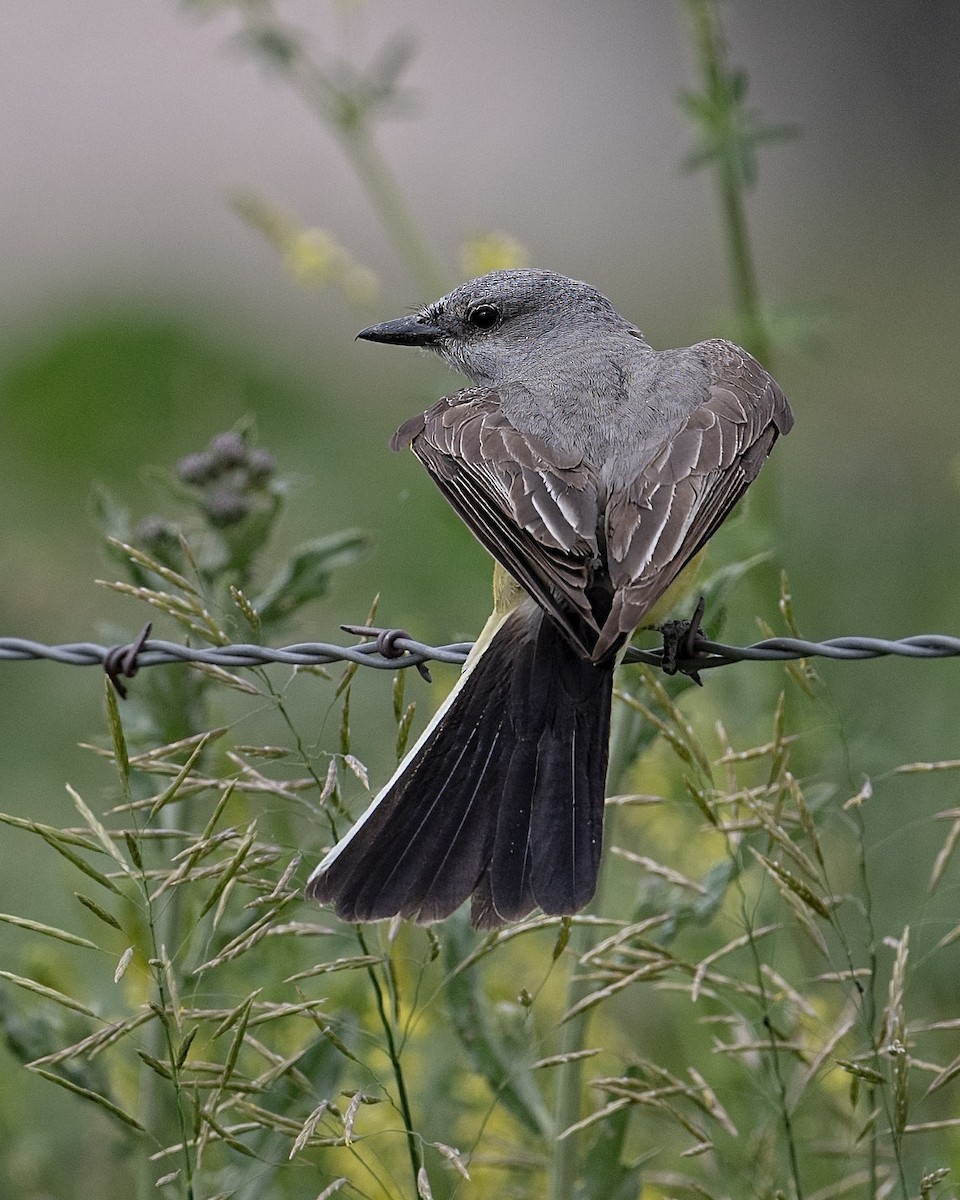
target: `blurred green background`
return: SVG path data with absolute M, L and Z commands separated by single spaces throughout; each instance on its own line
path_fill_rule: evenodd
M 135 633 L 143 614 L 93 582 L 110 573 L 89 514 L 93 483 L 104 483 L 142 517 L 159 504 L 145 466 L 167 465 L 247 415 L 294 483 L 279 548 L 351 525 L 368 530 L 371 547 L 296 635 L 337 641 L 340 621 L 360 621 L 379 592 L 381 620 L 438 641 L 472 636 L 486 615 L 488 563 L 415 466 L 385 448 L 397 423 L 458 383 L 428 358 L 352 342 L 355 329 L 434 298 L 411 280 L 334 137 L 273 74 L 250 60 L 230 5 L 182 5 L 167 0 L 54 0 L 8 9 L 2 20 L 0 159 L 0 633 L 51 641 L 100 640 L 118 626 Z M 768 121 L 797 123 L 800 137 L 765 149 L 748 211 L 763 298 L 779 313 L 775 372 L 795 407 L 797 429 L 778 449 L 764 487 L 777 514 L 775 542 L 806 635 L 895 635 L 960 629 L 958 564 L 960 223 L 957 219 L 960 9 L 949 1 L 782 5 L 733 0 L 722 6 L 732 61 L 748 71 L 752 102 Z M 731 329 L 725 250 L 709 177 L 680 170 L 693 136 L 676 98 L 695 76 L 680 3 L 449 4 L 443 0 L 293 0 L 279 6 L 320 59 L 367 64 L 394 33 L 414 38 L 405 105 L 378 129 L 378 141 L 451 285 L 463 276 L 458 247 L 469 236 L 500 229 L 526 246 L 532 262 L 594 282 L 660 346 L 684 344 Z M 956 662 L 821 665 L 836 720 L 822 762 L 809 752 L 808 771 L 858 785 L 903 761 L 960 758 L 960 684 Z M 0 808 L 67 823 L 65 781 L 94 792 L 105 771 L 76 745 L 103 729 L 99 673 L 43 664 L 0 664 Z M 867 812 L 884 913 L 911 912 L 929 943 L 957 922 L 956 883 L 925 905 L 926 864 L 943 833 L 926 818 L 956 801 L 942 780 L 885 788 Z M 75 1155 L 93 1153 L 68 1098 L 17 1068 L 0 1048 L 0 1153 L 16 1196 L 65 1195 Z M 361 305 L 337 287 L 306 288 L 227 199 L 236 186 L 255 189 L 306 227 L 323 228 L 380 281 Z M 21 834 L 0 831 L 0 909 L 71 927 L 51 859 Z M 758 605 L 733 609 L 729 638 L 753 638 L 755 607 L 775 621 L 776 571 L 768 571 Z M 708 680 L 721 708 L 761 675 L 778 669 L 740 667 Z M 0 964 L 14 971 L 30 965 L 30 936 L 0 925 Z M 358 687 L 364 712 L 387 721 L 389 691 L 373 678 Z M 390 757 L 373 742 L 356 750 L 380 773 Z M 314 697 L 318 731 L 331 696 L 318 681 Z M 951 994 L 957 976 L 930 984 Z

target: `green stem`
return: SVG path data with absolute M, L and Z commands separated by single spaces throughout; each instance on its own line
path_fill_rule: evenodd
M 741 919 L 747 934 L 748 943 L 753 964 L 755 985 L 760 995 L 763 1009 L 763 1025 L 769 1037 L 771 1050 L 770 1059 L 775 1085 L 777 1089 L 781 1116 L 787 1149 L 788 1164 L 793 1182 L 796 1200 L 803 1200 L 798 1153 L 790 1108 L 788 1103 L 787 1088 L 782 1069 L 778 1036 L 770 1016 L 770 1002 L 762 969 L 761 956 L 754 934 L 747 897 L 742 880 L 742 862 L 744 853 L 741 845 L 735 869 L 736 886 L 740 901 Z
M 614 715 L 606 789 L 614 794 L 620 791 L 623 777 L 633 761 L 637 730 L 642 718 L 624 705 L 618 705 Z M 561 1133 L 580 1118 L 582 1098 L 583 1058 L 577 1058 L 563 1063 L 557 1068 L 554 1113 L 554 1135 Z M 569 1200 L 574 1195 L 580 1159 L 579 1135 L 573 1134 L 554 1144 L 550 1158 L 548 1200 Z M 567 1011 L 588 993 L 592 984 L 577 977 L 579 964 L 595 943 L 598 935 L 596 926 L 579 922 L 573 929 L 570 945 L 574 958 L 567 988 L 566 1005 Z M 585 1048 L 591 1010 L 587 1010 L 567 1021 L 561 1028 L 559 1052 L 565 1056 Z M 606 882 L 610 871 L 604 870 L 601 874 L 596 895 L 589 909 L 595 912 L 602 910 Z M 605 843 L 609 846 L 615 841 L 617 807 L 613 807 L 606 815 Z
M 737 147 L 737 102 L 733 99 L 732 78 L 728 67 L 726 47 L 715 0 L 685 0 L 693 31 L 693 36 L 706 95 L 713 100 L 722 125 L 719 131 L 722 150 L 717 164 L 716 185 L 724 220 L 735 303 L 746 347 L 771 370 L 771 342 L 763 315 L 747 225 L 744 200 L 744 183 Z
M 372 134 L 370 114 L 342 101 L 344 97 L 327 75 L 301 51 L 293 39 L 291 55 L 282 67 L 291 84 L 308 106 L 336 136 L 392 241 L 396 251 L 427 300 L 446 292 L 443 274 L 387 162 L 376 145 Z M 286 31 L 269 1 L 243 9 L 249 32 L 260 35 Z
M 193 1162 L 189 1146 L 189 1135 L 184 1108 L 184 1096 L 177 1059 L 177 1049 L 172 1036 L 169 1021 L 163 1023 L 168 1062 L 173 1076 L 173 1083 L 176 1093 L 176 1113 L 184 1173 L 183 1188 L 185 1200 L 198 1200 L 194 1185 Z M 157 978 L 159 1002 L 165 1013 L 168 1007 L 168 998 L 162 980 L 162 968 L 157 968 Z
M 365 126 L 338 130 L 343 148 L 368 194 L 399 255 L 426 298 L 434 298 L 447 290 L 436 259 L 430 250 L 391 170 L 375 143 L 372 134 Z
M 563 1063 L 557 1068 L 556 1091 L 553 1120 L 555 1137 L 579 1119 L 582 1093 L 582 1059 L 578 1058 Z M 579 1136 L 575 1134 L 554 1143 L 550 1157 L 549 1200 L 566 1200 L 573 1195 L 579 1160 Z M 572 932 L 570 946 L 574 956 L 574 963 L 568 983 L 566 1001 L 568 1010 L 585 995 L 585 984 L 574 976 L 580 960 L 590 949 L 595 936 L 592 926 L 578 923 Z M 558 1053 L 568 1055 L 584 1048 L 589 1021 L 589 1011 L 577 1015 L 562 1026 Z
M 390 1060 L 397 1089 L 398 1102 L 406 1133 L 406 1137 L 413 1177 L 413 1196 L 419 1195 L 418 1180 L 421 1162 L 417 1137 L 414 1126 L 400 1055 L 394 1036 L 392 1024 L 384 1002 L 383 991 L 377 978 L 373 967 L 368 967 L 367 973 L 374 992 L 377 1009 L 386 1040 L 388 1056 Z M 363 954 L 368 956 L 369 950 L 361 927 L 357 927 L 356 935 Z
M 164 979 L 162 960 L 166 959 L 168 945 L 173 944 L 166 934 L 176 935 L 177 921 L 172 903 L 163 909 L 159 920 L 155 919 L 148 878 L 141 867 L 140 882 L 144 898 L 154 966 L 153 971 L 158 1004 L 165 1017 L 152 1023 L 148 1052 L 161 1061 L 165 1058 L 172 1074 L 177 1130 L 180 1138 L 183 1175 L 181 1185 L 184 1200 L 196 1200 L 193 1169 L 184 1105 L 185 1098 L 177 1062 L 177 1048 L 172 1035 L 170 1023 L 174 1018 Z M 147 1127 L 152 1129 L 162 1144 L 166 1144 L 170 1110 L 165 1100 L 166 1084 L 153 1070 L 147 1072 L 144 1105 Z M 139 1193 L 142 1198 L 156 1195 L 155 1173 L 148 1158 L 144 1157 L 141 1163 Z M 168 810 L 159 814 L 162 822 Z

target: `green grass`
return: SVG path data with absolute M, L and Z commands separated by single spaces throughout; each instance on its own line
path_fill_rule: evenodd
M 8 871 L 0 1009 L 10 1068 L 0 1092 L 0 1174 L 16 1196 L 247 1198 L 494 1196 L 587 1200 L 951 1196 L 957 1167 L 956 844 L 960 837 L 953 762 L 921 761 L 953 728 L 943 663 L 739 667 L 712 673 L 704 692 L 633 667 L 619 674 L 601 890 L 589 913 L 571 920 L 534 918 L 492 935 L 472 932 L 463 913 L 426 930 L 400 922 L 353 929 L 301 901 L 305 875 L 389 771 L 396 748 L 454 678 L 438 668 L 436 686 L 354 670 L 244 672 L 233 677 L 184 667 L 143 670 L 122 703 L 108 687 L 99 730 L 72 679 L 43 692 L 32 674 L 1 697 L 11 754 L 0 835 Z M 8 520 L 31 518 L 31 541 L 7 565 L 10 613 L 52 626 L 64 607 L 42 606 L 50 578 L 89 580 L 96 574 L 63 511 L 84 504 L 92 477 L 122 478 L 127 505 L 100 492 L 99 522 L 111 535 L 99 573 L 123 587 L 70 599 L 81 637 L 103 604 L 120 640 L 154 617 L 158 633 L 207 642 L 282 638 L 362 618 L 378 588 L 388 589 L 385 617 L 425 637 L 466 634 L 480 610 L 484 558 L 421 482 L 409 504 L 397 492 L 417 478 L 410 463 L 384 483 L 373 466 L 357 487 L 355 449 L 374 422 L 358 405 L 350 432 L 334 420 L 330 380 L 319 398 L 167 322 L 89 314 L 8 366 L 3 386 Z M 744 205 L 761 144 L 782 137 L 748 109 L 746 76 L 729 66 L 715 4 L 687 0 L 696 83 L 682 101 L 696 132 L 687 164 L 714 172 L 734 300 L 727 327 L 768 360 L 798 328 L 775 319 L 763 298 Z M 429 295 L 445 273 L 433 260 L 375 146 L 376 123 L 398 97 L 405 47 L 388 47 L 368 76 L 330 73 L 310 60 L 270 3 L 236 3 L 252 51 L 276 69 L 337 135 L 418 288 Z M 250 410 L 286 462 L 317 464 L 313 503 L 279 476 L 238 483 L 246 511 L 225 523 L 207 488 L 154 472 L 141 492 L 130 481 L 142 463 L 169 460 Z M 707 618 L 713 634 L 728 612 L 737 637 L 750 635 L 752 614 L 786 632 L 795 618 L 770 566 L 749 572 Z M 748 516 L 723 531 L 719 562 L 744 562 L 775 542 L 776 512 L 765 480 Z M 930 505 L 921 491 L 898 508 L 917 562 L 928 566 L 921 602 L 952 580 L 935 532 L 913 519 Z M 821 532 L 801 584 L 816 595 L 852 591 Z M 803 519 L 819 527 L 850 507 L 850 483 L 837 483 Z M 361 567 L 346 566 L 361 542 L 345 525 L 366 526 L 382 540 Z M 283 219 L 285 246 L 316 251 Z M 258 201 L 260 231 L 277 223 Z
M 302 882 L 322 849 L 366 800 L 368 773 L 362 761 L 380 735 L 350 720 L 357 672 L 250 671 L 241 678 L 184 668 L 143 670 L 122 703 L 108 684 L 104 735 L 90 748 L 116 772 L 96 800 L 70 789 L 75 822 L 59 827 L 6 816 L 6 840 L 38 836 L 46 846 L 44 871 L 62 873 L 78 900 L 67 928 L 9 915 L 37 944 L 67 948 L 0 977 L 7 1043 L 28 1070 L 70 1094 L 80 1122 L 120 1151 L 115 1195 L 303 1197 L 328 1187 L 363 1196 L 486 1194 L 553 1197 L 915 1195 L 953 1156 L 951 1010 L 934 988 L 956 932 L 876 919 L 866 817 L 885 791 L 955 764 L 906 764 L 872 788 L 826 777 L 816 766 L 830 752 L 831 698 L 812 670 L 801 664 L 783 670 L 784 691 L 757 686 L 753 704 L 720 716 L 723 699 L 634 666 L 620 670 L 604 880 L 592 910 L 576 919 L 535 918 L 486 936 L 469 929 L 464 913 L 427 930 L 396 922 L 354 929 L 302 904 Z M 218 482 L 181 488 L 183 545 L 165 541 L 166 563 L 142 549 L 112 549 L 124 591 L 153 615 L 213 645 L 251 635 L 255 606 L 235 589 L 256 584 L 264 538 L 243 536 L 243 523 L 276 520 L 280 479 L 250 485 L 259 504 L 225 530 L 206 505 Z M 931 893 L 950 879 L 960 819 L 948 813 L 926 872 Z M 302 689 L 325 692 L 334 710 L 317 739 L 295 703 Z M 324 592 L 349 539 L 332 539 L 299 603 Z M 395 723 L 409 727 L 407 679 L 397 676 L 390 705 Z M 256 634 L 279 634 L 290 612 L 281 606 Z M 93 959 L 82 983 L 67 965 L 73 954 Z

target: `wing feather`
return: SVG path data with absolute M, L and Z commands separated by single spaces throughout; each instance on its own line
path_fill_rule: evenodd
M 752 356 L 728 342 L 712 340 L 693 349 L 701 354 L 710 372 L 711 383 L 703 403 L 692 410 L 683 426 L 663 443 L 633 482 L 612 496 L 605 512 L 609 572 L 615 591 L 613 605 L 592 654 L 597 661 L 631 634 L 688 562 L 702 549 L 757 475 L 778 436 L 789 432 L 794 418 L 781 389 Z
M 496 389 L 467 389 L 438 401 L 424 413 L 401 426 L 391 443 L 396 449 L 408 443 L 444 495 L 482 544 L 562 627 L 580 651 L 589 657 L 582 622 L 594 636 L 601 626 L 587 596 L 598 552 L 599 499 L 596 476 L 580 457 L 548 447 L 544 442 L 515 428 L 501 410 Z
M 391 444 L 396 448 L 409 444 L 445 497 L 484 546 L 560 626 L 580 653 L 599 661 L 622 645 L 689 561 L 702 549 L 757 475 L 778 436 L 787 433 L 794 423 L 790 407 L 779 387 L 753 357 L 731 343 L 717 340 L 690 348 L 706 369 L 708 382 L 699 405 L 693 400 L 685 420 L 638 460 L 635 477 L 604 493 L 594 466 L 515 427 L 502 410 L 500 393 L 494 388 L 470 388 L 445 397 L 400 427 Z

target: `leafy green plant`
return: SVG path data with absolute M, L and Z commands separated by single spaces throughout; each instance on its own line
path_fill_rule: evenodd
M 343 828 L 346 801 L 369 785 L 349 716 L 355 667 L 307 676 L 335 695 L 341 713 L 330 749 L 309 742 L 290 713 L 289 692 L 301 670 L 279 685 L 261 668 L 243 677 L 202 665 L 141 672 L 124 702 L 106 685 L 107 741 L 90 748 L 115 767 L 116 785 L 99 809 L 69 788 L 80 824 L 62 829 L 1 815 L 0 820 L 40 837 L 77 872 L 76 900 L 88 916 L 82 934 L 7 915 L 35 935 L 108 956 L 113 983 L 88 996 L 55 978 L 2 971 L 8 989 L 30 996 L 26 1008 L 4 1001 L 7 1040 L 32 1071 L 98 1108 L 131 1149 L 140 1193 L 196 1198 L 351 1193 L 367 1196 L 449 1195 L 462 1186 L 504 1194 L 595 1198 L 638 1194 L 722 1196 L 788 1194 L 931 1194 L 947 1164 L 918 1173 L 909 1139 L 956 1123 L 942 1108 L 957 1066 L 919 1053 L 943 1022 L 907 1018 L 912 932 L 875 928 L 861 809 L 873 799 L 866 785 L 846 800 L 831 782 L 803 782 L 818 740 L 789 732 L 791 710 L 808 717 L 824 704 L 819 681 L 805 665 L 788 669 L 793 700 L 781 692 L 760 742 L 741 741 L 763 721 L 763 704 L 737 724 L 709 726 L 710 702 L 684 679 L 664 682 L 646 667 L 623 669 L 612 758 L 610 838 L 601 892 L 590 913 L 571 919 L 537 917 L 492 934 L 471 931 L 462 913 L 437 927 L 344 927 L 302 907 L 302 881 L 324 838 Z M 109 584 L 206 644 L 280 631 L 292 612 L 325 590 L 329 573 L 359 550 L 358 534 L 342 534 L 294 551 L 263 587 L 261 559 L 285 492 L 270 459 L 236 431 L 181 461 L 168 485 L 184 516 L 133 522 L 111 499 L 100 498 L 111 555 L 128 577 Z M 284 742 L 248 744 L 239 733 L 271 710 L 288 732 Z M 398 672 L 392 703 L 400 755 L 414 716 Z M 943 880 L 956 840 L 956 821 L 932 868 L 931 887 Z M 735 572 L 724 568 L 706 585 L 717 613 Z M 219 722 L 234 694 L 254 709 Z M 785 583 L 781 606 L 787 628 L 797 631 Z M 913 764 L 903 774 L 951 764 Z
M 29 1068 L 99 1112 L 130 1156 L 115 1194 L 180 1198 L 481 1195 L 617 1200 L 635 1197 L 939 1196 L 957 1151 L 955 1017 L 928 982 L 959 933 L 877 921 L 866 812 L 919 777 L 957 768 L 955 762 L 906 764 L 881 781 L 852 781 L 836 762 L 830 694 L 807 664 L 787 667 L 783 693 L 766 680 L 726 707 L 722 682 L 705 694 L 636 667 L 622 670 L 611 759 L 609 836 L 601 889 L 590 911 L 573 919 L 534 918 L 494 933 L 476 934 L 461 913 L 434 929 L 393 923 L 350 929 L 301 904 L 305 871 L 367 799 L 367 756 L 380 740 L 350 712 L 356 669 L 231 672 L 200 664 L 140 672 L 124 703 L 106 686 L 106 737 L 91 748 L 115 773 L 99 804 L 70 791 L 80 822 L 64 828 L 0 814 L 6 826 L 41 838 L 75 875 L 81 934 L 15 915 L 0 916 L 46 942 L 103 957 L 110 967 L 85 991 L 63 966 L 0 971 L 0 1017 L 10 1047 Z M 288 493 L 271 460 L 242 425 L 182 461 L 163 487 L 179 514 L 135 520 L 105 493 L 97 508 L 120 579 L 107 583 L 197 645 L 276 640 L 362 546 L 357 532 L 332 534 L 294 550 L 271 572 L 264 559 Z M 440 271 L 375 146 L 376 121 L 398 104 L 409 45 L 389 45 L 365 73 L 335 62 L 317 66 L 268 0 L 240 0 L 227 6 L 241 16 L 242 42 L 302 95 L 339 139 L 424 295 L 442 291 Z M 683 100 L 699 132 L 689 164 L 716 170 L 742 338 L 766 355 L 780 333 L 760 301 L 743 204 L 759 145 L 775 136 L 745 108 L 746 77 L 727 67 L 715 4 L 688 0 L 703 89 Z M 244 192 L 235 204 L 301 275 L 361 291 L 371 281 L 334 239 L 306 236 L 274 207 Z M 707 581 L 713 633 L 728 594 L 756 562 L 744 557 Z M 949 876 L 960 820 L 952 807 L 929 869 L 931 893 Z M 397 754 L 402 755 L 415 715 L 399 671 L 391 693 Z M 301 714 L 295 692 L 321 692 L 337 720 L 323 724 Z M 522 251 L 496 238 L 470 251 L 486 269 Z M 785 582 L 779 616 L 787 632 L 797 628 Z

